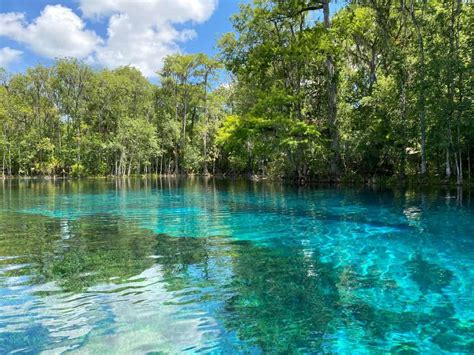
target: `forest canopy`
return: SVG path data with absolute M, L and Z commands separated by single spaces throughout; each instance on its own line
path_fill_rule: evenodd
M 231 18 L 235 30 L 218 40 L 219 53 L 215 58 L 204 54 L 174 54 L 165 58 L 157 84 L 150 83 L 137 69 L 130 66 L 109 70 L 97 70 L 76 59 L 62 58 L 49 67 L 39 65 L 14 75 L 0 69 L 0 168 L 2 176 L 92 176 L 144 174 L 244 174 L 268 176 L 302 181 L 313 180 L 369 179 L 373 177 L 451 180 L 460 183 L 472 176 L 471 156 L 474 141 L 473 98 L 473 51 L 474 5 L 458 0 L 417 1 L 413 0 L 349 1 L 333 14 L 328 0 L 256 0 L 240 6 L 240 11 Z M 229 79 L 222 83 L 224 71 Z

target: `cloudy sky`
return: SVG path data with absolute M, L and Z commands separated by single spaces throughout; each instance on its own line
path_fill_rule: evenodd
M 200 51 L 210 54 L 215 54 L 215 41 L 221 34 L 232 30 L 228 16 L 237 11 L 239 1 L 235 0 L 50 0 L 0 0 L 0 66 L 12 72 L 22 71 L 26 68 L 39 63 L 48 64 L 56 57 L 74 57 L 79 58 L 96 67 L 114 68 L 122 65 L 133 65 L 140 69 L 146 76 L 153 78 L 160 67 L 164 56 L 176 52 L 196 52 Z

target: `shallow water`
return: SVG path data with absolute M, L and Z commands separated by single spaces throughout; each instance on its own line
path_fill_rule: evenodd
M 0 352 L 53 353 L 65 352 L 90 353 L 210 352 L 215 353 L 387 353 L 474 353 L 474 212 L 469 193 L 458 191 L 414 192 L 341 188 L 292 188 L 269 184 L 204 180 L 162 180 L 59 181 L 55 182 L 0 181 Z

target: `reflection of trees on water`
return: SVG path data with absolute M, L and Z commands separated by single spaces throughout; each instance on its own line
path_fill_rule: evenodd
M 129 286 L 130 279 L 139 275 L 146 275 L 147 270 L 159 267 L 161 291 L 169 294 L 163 304 L 177 312 L 182 307 L 192 307 L 210 312 L 221 325 L 221 334 L 236 334 L 244 350 L 251 346 L 267 352 L 318 351 L 331 351 L 329 344 L 334 341 L 338 330 L 344 328 L 359 329 L 361 341 L 365 335 L 378 339 L 382 344 L 392 332 L 412 333 L 431 338 L 444 349 L 455 351 L 461 348 L 471 331 L 454 318 L 453 305 L 446 299 L 432 313 L 402 312 L 381 309 L 355 296 L 355 290 L 397 288 L 397 284 L 389 280 L 381 282 L 379 273 L 370 278 L 360 275 L 353 269 L 337 267 L 330 263 L 322 263 L 316 250 L 302 246 L 258 245 L 254 243 L 217 237 L 203 238 L 175 238 L 143 230 L 124 220 L 107 214 L 70 221 L 20 214 L 2 214 L 0 222 L 4 227 L 0 233 L 1 257 L 22 256 L 17 259 L 2 259 L 1 264 L 10 266 L 0 280 L 4 281 L 14 277 L 28 276 L 30 285 L 53 283 L 61 289 L 53 292 L 93 292 L 95 286 L 108 284 Z M 440 270 L 428 264 L 419 256 L 407 265 L 413 280 L 423 285 L 425 291 L 441 294 L 448 281 L 434 285 Z M 409 342 L 394 349 L 412 349 L 414 345 Z M 143 297 L 154 295 L 152 291 L 143 288 Z M 36 294 L 46 298 L 52 294 L 46 291 Z M 13 231 L 19 232 L 14 239 L 7 234 Z
M 297 347 L 309 341 L 319 342 L 331 318 L 337 301 L 337 294 L 331 268 L 316 262 L 316 257 L 309 259 L 297 251 L 285 251 L 257 246 L 249 242 L 232 242 L 223 238 L 174 238 L 163 235 L 157 236 L 134 227 L 122 220 L 116 220 L 103 216 L 65 222 L 34 216 L 23 218 L 15 218 L 16 228 L 28 228 L 29 232 L 15 240 L 8 239 L 10 246 L 5 252 L 10 255 L 24 255 L 33 263 L 22 273 L 30 275 L 30 284 L 45 284 L 52 281 L 64 291 L 82 292 L 93 286 L 103 283 L 125 283 L 132 277 L 141 273 L 155 264 L 159 264 L 165 288 L 177 295 L 171 304 L 180 305 L 180 291 L 196 288 L 201 289 L 191 301 L 206 310 L 206 303 L 218 303 L 215 316 L 230 331 L 234 331 L 242 341 L 249 341 L 261 349 L 277 349 L 274 344 L 285 344 L 278 347 L 281 351 L 291 343 Z M 11 271 L 6 277 L 14 276 L 15 271 Z M 49 292 L 38 294 L 47 298 Z
M 232 280 L 233 289 L 237 291 L 226 300 L 222 315 L 227 327 L 237 332 L 238 336 L 254 344 L 264 351 L 277 352 L 306 351 L 320 349 L 329 326 L 336 315 L 339 299 L 336 286 L 337 276 L 332 265 L 319 263 L 317 255 L 309 255 L 302 250 L 271 249 L 254 246 L 250 243 L 239 243 L 236 247 L 238 257 L 233 260 L 234 276 Z
M 137 274 L 153 265 L 153 260 L 148 258 L 155 242 L 153 233 L 136 230 L 131 233 L 126 223 L 119 220 L 114 221 L 104 217 L 85 218 L 77 221 L 63 221 L 37 216 L 14 215 L 9 217 L 15 219 L 16 230 L 26 231 L 15 238 L 7 238 L 8 248 L 2 250 L 10 255 L 19 255 L 23 256 L 19 261 L 23 260 L 31 264 L 20 272 L 31 277 L 29 282 L 33 284 L 45 283 L 53 281 L 65 291 L 81 291 L 88 287 L 114 278 L 114 282 L 119 282 Z M 12 272 L 5 275 L 12 277 Z

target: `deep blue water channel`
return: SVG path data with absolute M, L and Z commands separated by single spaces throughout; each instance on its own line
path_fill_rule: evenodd
M 0 181 L 0 353 L 56 353 L 69 352 L 81 354 L 134 353 L 335 353 L 339 354 L 420 353 L 474 353 L 474 206 L 469 192 L 459 190 L 409 191 L 360 188 L 286 187 L 277 184 L 188 179 L 134 179 L 126 180 L 38 181 Z

